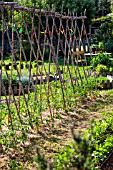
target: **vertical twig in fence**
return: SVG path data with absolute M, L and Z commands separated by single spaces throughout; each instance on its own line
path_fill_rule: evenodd
M 22 46 L 20 44 L 20 54 L 19 61 L 20 59 L 19 72 L 21 78 L 21 72 L 22 58 Z M 19 115 L 20 113 L 20 101 L 21 87 L 21 83 L 19 81 L 19 86 L 18 99 L 18 105 Z M 20 41 L 22 44 L 22 32 L 20 32 Z M 22 14 L 22 23 L 23 21 L 23 12 Z M 22 24 L 21 27 L 22 29 Z

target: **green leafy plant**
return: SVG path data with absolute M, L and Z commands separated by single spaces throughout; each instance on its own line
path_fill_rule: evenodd
M 102 64 L 98 64 L 96 68 L 95 69 L 97 74 L 106 73 L 108 70 L 107 66 L 106 66 Z
M 108 39 L 105 44 L 105 47 L 104 47 L 107 52 L 113 52 L 113 39 Z
M 104 46 L 103 42 L 99 42 L 99 45 L 98 45 L 100 49 L 104 48 Z
M 97 44 L 93 44 L 89 47 L 97 49 L 98 45 Z
M 11 77 L 10 78 L 10 73 L 8 76 L 4 75 L 2 77 L 2 82 L 4 88 L 5 86 L 6 90 L 9 86 Z M 17 79 L 17 75 L 13 75 L 12 77 L 11 84 L 12 82 L 12 86 L 18 86 L 19 81 L 18 83 Z
M 92 124 L 91 128 L 89 129 L 88 130 L 88 136 L 92 134 L 91 141 L 92 139 L 92 144 L 93 144 L 92 146 L 94 147 L 92 155 L 93 157 L 93 161 L 95 165 L 98 164 L 99 166 L 99 162 L 101 163 L 106 157 L 107 155 L 111 150 L 113 146 L 113 135 L 112 137 L 113 132 L 112 119 L 112 115 L 113 113 L 106 113 L 106 116 L 110 115 L 108 119 L 102 119 L 98 122 L 93 121 Z
M 109 60 L 110 56 L 111 55 L 107 55 L 103 53 L 99 53 L 98 56 L 94 57 L 91 62 L 91 63 L 95 68 L 98 64 L 102 64 L 107 66 L 108 68 L 110 64 Z
M 31 86 L 32 82 L 31 77 L 30 79 L 28 75 L 23 75 L 23 77 L 22 75 L 20 79 L 21 81 L 23 86 L 28 85 L 29 81 Z M 19 83 L 19 78 L 18 77 L 16 79 Z
M 97 77 L 91 76 L 93 77 L 89 77 L 87 80 L 86 78 L 82 79 L 82 83 L 79 79 L 80 85 L 79 83 L 79 87 L 75 87 L 76 90 L 78 95 L 83 96 L 87 96 L 87 90 L 88 92 L 90 88 L 90 92 L 91 91 L 95 89 L 95 87 L 99 87 L 103 85 L 101 84 L 103 80 L 106 81 L 107 81 L 107 78 L 102 76 Z

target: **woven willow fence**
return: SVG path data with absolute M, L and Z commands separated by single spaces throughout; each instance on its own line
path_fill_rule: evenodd
M 76 103 L 77 91 L 83 88 L 84 84 L 83 79 L 85 79 L 87 84 L 87 77 L 85 73 L 85 69 L 87 66 L 87 60 L 84 54 L 89 48 L 88 37 L 86 31 L 85 22 L 86 16 L 75 16 L 69 13 L 68 16 L 62 15 L 54 11 L 53 12 L 34 8 L 21 7 L 16 3 L 4 2 L 0 2 L 0 9 L 2 40 L 0 50 L 1 59 L 0 70 L 0 112 L 2 113 L 4 107 L 6 107 L 5 111 L 8 116 L 8 124 L 9 122 L 14 129 L 14 122 L 20 122 L 20 124 L 25 124 L 29 123 L 33 128 L 33 122 L 38 124 L 41 120 L 43 123 L 43 113 L 45 110 L 52 119 L 59 109 L 66 109 L 70 107 Z M 84 46 L 83 41 L 83 37 L 87 43 L 87 46 Z M 82 68 L 82 76 L 80 70 Z M 9 57 L 7 60 L 7 55 Z

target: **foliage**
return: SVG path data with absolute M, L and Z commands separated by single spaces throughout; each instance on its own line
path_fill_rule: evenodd
M 39 151 L 38 149 L 38 153 L 37 156 L 38 164 L 40 164 L 40 169 L 43 170 L 43 167 L 50 169 L 62 170 L 63 169 L 67 170 L 70 169 L 70 170 L 74 168 L 74 169 L 79 170 L 93 170 L 100 169 L 99 167 L 101 162 L 105 159 L 108 153 L 110 153 L 111 150 L 113 146 L 113 135 L 112 137 L 113 131 L 113 127 L 112 123 L 113 119 L 112 117 L 113 113 L 112 112 L 110 113 L 106 113 L 106 116 L 110 115 L 108 119 L 105 118 L 101 119 L 97 122 L 96 123 L 93 119 L 90 127 L 84 135 L 78 134 L 80 135 L 75 135 L 74 133 L 74 129 L 76 125 L 73 126 L 71 130 L 73 139 L 74 141 L 71 143 L 65 146 L 66 147 L 58 151 L 57 155 L 53 164 L 51 165 Z
M 95 12 L 95 4 L 94 0 L 88 0 L 90 1 L 86 0 L 80 0 L 82 1 L 76 0 L 72 1 L 70 0 L 56 1 L 58 0 L 52 1 L 54 0 L 47 0 L 46 3 L 51 4 L 49 5 L 56 4 L 56 10 L 61 13 L 62 11 L 62 4 L 63 6 L 63 12 L 68 13 L 68 11 L 73 12 L 74 12 L 75 16 L 76 14 L 81 15 L 81 12 L 82 14 L 85 10 L 86 8 L 86 17 L 87 15 L 86 23 L 89 24 L 90 24 L 91 20 L 94 16 Z
M 113 140 L 112 134 L 113 132 L 112 119 L 112 115 L 113 113 L 106 113 L 107 118 L 109 114 L 109 118 L 107 120 L 106 118 L 101 120 L 98 122 L 94 122 L 93 125 L 93 130 L 92 128 L 87 131 L 89 131 L 88 133 L 88 137 L 91 132 L 92 136 L 92 139 L 94 150 L 92 154 L 93 158 L 94 165 L 95 164 L 97 164 L 101 161 L 99 160 L 103 161 L 106 157 L 106 156 L 111 150 L 113 146 L 112 144 Z
M 101 23 L 99 27 L 98 26 L 98 30 L 95 34 L 95 38 L 98 43 L 101 41 L 103 42 L 105 50 L 109 51 L 107 52 L 112 52 L 113 51 L 112 48 L 113 34 L 113 30 L 112 32 L 113 28 L 113 24 L 112 17 L 111 16 L 108 16 L 106 17 L 103 18 L 103 20 L 101 17 L 99 22 Z M 106 44 L 109 42 L 110 47 L 107 49 L 106 47 Z
M 108 67 L 102 64 L 98 64 L 96 68 L 95 69 L 97 74 L 106 73 L 108 71 Z
M 109 52 L 113 52 L 113 39 L 108 39 L 105 43 L 104 47 L 105 51 Z
M 90 147 L 90 144 L 89 139 L 82 138 L 81 136 L 72 134 L 74 141 L 72 144 L 68 145 L 67 144 L 65 149 L 60 151 L 58 154 L 56 161 L 55 169 L 58 170 L 66 169 L 66 170 L 75 168 L 77 170 L 91 170 L 93 166 L 92 161 L 91 155 L 90 157 L 92 151 Z
M 91 62 L 91 64 L 95 67 L 97 67 L 98 64 L 102 64 L 107 66 L 107 68 L 110 64 L 109 60 L 110 56 L 111 55 L 107 55 L 103 53 L 99 53 L 98 56 L 94 57 Z
M 92 43 L 91 48 L 96 48 L 97 50 L 98 45 L 97 44 L 93 44 Z
M 23 75 L 22 77 L 21 75 L 20 81 L 21 81 L 23 86 L 28 85 L 29 82 L 31 86 L 32 83 L 32 81 L 27 74 L 27 76 L 25 75 Z M 19 82 L 19 78 L 17 76 L 16 81 Z
M 94 23 L 98 25 L 98 30 L 96 34 L 95 33 L 95 38 L 97 42 L 102 41 L 104 45 L 104 49 L 106 46 L 106 42 L 110 40 L 112 43 L 113 37 L 113 17 L 112 13 L 113 5 L 112 0 L 108 1 L 110 0 L 103 0 L 96 3 L 98 4 L 96 4 L 97 10 L 97 15 L 98 17 L 94 19 L 93 20 Z M 113 50 L 111 50 L 111 46 L 110 48 L 106 48 L 108 52 L 112 52 Z
M 28 82 L 30 82 L 30 86 L 32 84 L 32 80 L 29 80 L 29 76 L 28 75 L 26 76 L 23 75 L 20 79 L 20 81 L 18 76 L 13 74 L 12 79 L 11 83 L 12 81 L 11 85 L 14 86 L 18 87 L 19 86 L 19 82 L 23 83 L 22 84 L 22 86 L 28 85 Z M 10 82 L 10 75 L 8 75 L 8 77 L 5 75 L 2 76 L 3 88 L 4 86 L 7 90 L 8 89 Z
M 6 90 L 9 86 L 10 82 L 10 75 L 8 75 L 8 77 L 5 75 L 2 76 L 3 88 L 5 85 Z M 13 74 L 12 79 L 11 83 L 12 81 L 12 86 L 17 86 L 19 82 L 16 80 L 17 76 L 18 75 L 14 75 Z
M 63 75 L 65 80 L 62 84 L 60 81 L 55 80 L 52 82 L 47 82 L 36 86 L 36 93 L 31 93 L 25 96 L 20 96 L 20 103 L 18 102 L 18 98 L 14 97 L 15 101 L 11 103 L 9 101 L 8 106 L 5 104 L 0 105 L 1 116 L 0 121 L 0 129 L 4 123 L 9 115 L 5 113 L 11 114 L 11 121 L 14 123 L 9 122 L 8 129 L 5 133 L 0 133 L 0 144 L 5 146 L 3 151 L 7 153 L 9 151 L 13 148 L 15 152 L 15 150 L 22 151 L 22 158 L 24 155 L 24 159 L 28 161 L 30 155 L 26 155 L 26 149 L 29 153 L 28 146 L 25 145 L 26 139 L 30 140 L 30 136 L 27 134 L 32 132 L 30 125 L 31 121 L 38 133 L 39 131 L 40 123 L 42 123 L 42 112 L 48 109 L 48 106 L 54 112 L 65 109 L 68 112 L 72 107 L 76 105 L 76 98 L 80 96 L 86 96 L 89 89 L 94 91 L 94 87 L 103 80 L 103 77 L 95 78 L 96 77 L 85 78 L 80 75 L 84 74 L 82 67 L 82 72 L 79 67 L 79 75 L 77 72 L 77 80 L 75 84 L 66 82 L 67 79 L 71 77 L 67 72 Z M 113 128 L 112 124 L 113 118 L 112 112 L 108 119 L 101 120 L 97 123 L 93 121 L 90 129 L 87 134 L 78 136 L 74 134 L 74 126 L 71 130 L 74 142 L 68 145 L 66 145 L 65 149 L 57 151 L 57 157 L 53 165 L 49 165 L 49 168 L 58 170 L 63 169 L 69 169 L 76 168 L 79 170 L 94 170 L 94 166 L 98 164 L 100 160 L 104 159 L 107 152 L 111 150 L 113 141 L 113 137 L 109 135 L 113 134 Z M 77 2 L 76 6 L 74 0 L 70 5 L 70 1 L 64 1 L 65 4 L 64 11 L 67 12 L 67 9 L 74 10 L 74 8 L 78 10 L 78 14 L 86 8 L 92 9 L 88 7 L 93 5 L 91 4 L 95 1 L 88 0 L 90 1 L 83 1 L 75 1 Z M 103 54 L 99 54 L 93 62 L 97 67 L 97 71 L 106 71 L 108 65 L 109 58 Z M 47 169 L 49 163 L 45 158 L 40 152 L 37 148 L 36 155 L 36 160 L 34 160 L 34 165 L 38 165 L 39 169 Z M 10 161 L 9 166 L 12 169 L 18 168 L 22 168 L 26 169 L 20 165 L 18 167 L 18 163 L 13 156 L 13 160 Z M 16 85 L 20 82 L 17 74 L 13 74 L 12 79 L 12 85 Z M 8 76 L 4 75 L 2 80 L 3 80 L 5 87 L 9 86 L 10 73 Z M 20 80 L 23 86 L 24 85 L 28 84 L 29 76 L 25 76 L 23 75 Z M 54 117 L 48 116 L 44 120 L 50 129 L 49 121 L 53 120 L 54 122 Z M 27 3 L 27 6 L 31 7 L 35 5 L 36 1 L 23 1 L 23 3 Z M 61 1 L 57 1 L 57 8 L 60 12 Z M 70 70 L 75 77 L 75 70 L 71 65 Z M 56 68 L 51 68 L 53 76 L 56 72 Z M 43 67 L 42 65 L 37 69 L 43 71 Z M 57 118 L 61 119 L 61 116 L 57 114 Z M 68 70 L 67 66 L 62 69 Z M 30 78 L 30 84 L 32 84 L 32 80 Z M 44 74 L 46 75 L 46 71 L 44 69 Z M 87 13 L 92 11 L 86 10 Z M 31 47 L 27 47 L 27 51 Z M 102 64 L 107 64 L 107 65 L 103 66 Z M 17 109 L 15 106 L 18 104 Z M 17 19 L 21 16 L 17 16 Z M 27 17 L 28 21 L 30 19 Z M 16 133 L 19 132 L 19 135 Z M 53 7 L 51 3 L 51 7 Z M 36 68 L 32 68 L 35 69 L 36 72 Z M 36 101 L 33 99 L 37 99 Z M 46 138 L 44 135 L 44 139 Z M 23 146 L 23 148 L 20 147 Z
M 84 135 L 77 135 L 79 136 L 74 135 L 74 126 L 72 129 L 72 134 L 74 141 L 73 143 L 69 144 L 62 150 L 58 150 L 56 154 L 56 158 L 52 165 L 48 163 L 48 162 L 42 153 L 37 149 L 37 153 L 36 153 L 34 162 L 36 167 L 43 170 L 48 168 L 59 170 L 64 168 L 67 169 L 78 168 L 78 170 L 94 170 L 94 165 L 99 163 L 100 159 L 106 156 L 108 147 L 109 152 L 112 145 L 112 137 L 108 138 L 106 134 L 106 142 L 104 136 L 106 129 L 109 130 L 108 128 L 110 125 L 110 132 L 112 132 L 112 124 L 111 126 L 112 119 L 112 115 L 108 120 L 100 121 L 102 125 L 102 129 L 97 127 L 101 124 L 92 122 L 93 129 L 92 127 L 88 132 L 88 136 L 87 134 L 84 138 Z M 46 90 L 48 87 L 48 83 L 44 85 L 37 85 L 36 90 L 36 94 L 38 102 L 34 100 L 35 97 L 35 93 L 30 93 L 26 99 L 28 104 L 28 108 L 26 106 L 26 101 L 24 101 L 24 96 L 20 96 L 20 105 L 19 109 L 21 114 L 22 125 L 18 117 L 14 102 L 10 104 L 10 110 L 12 118 L 13 124 L 13 131 L 10 123 L 7 131 L 0 134 L 1 141 L 2 145 L 6 146 L 4 151 L 6 153 L 12 149 L 20 151 L 22 149 L 19 144 L 23 145 L 24 151 L 20 154 L 24 155 L 24 159 L 27 157 L 25 149 L 28 150 L 28 146 L 25 145 L 26 139 L 29 139 L 28 133 L 31 133 L 31 128 L 29 122 L 32 119 L 33 126 L 37 128 L 37 132 L 41 132 L 39 131 L 41 120 L 41 115 L 43 111 L 47 110 L 48 106 L 48 94 Z M 49 103 L 54 112 L 65 109 L 63 107 L 64 101 L 66 105 L 65 111 L 66 109 L 67 113 L 73 107 L 75 107 L 77 97 L 87 95 L 88 89 L 93 90 L 93 89 L 97 81 L 101 82 L 100 81 L 104 78 L 102 77 L 97 78 L 91 77 L 88 79 L 79 79 L 79 86 L 75 85 L 74 89 L 76 93 L 73 93 L 73 88 L 71 84 L 67 82 L 64 82 L 65 92 L 64 90 L 65 96 L 65 101 L 62 96 L 62 92 L 61 85 L 59 81 L 54 81 L 50 83 L 53 91 L 54 88 L 53 96 L 51 93 L 49 96 Z M 0 106 L 0 108 L 2 111 L 0 122 L 0 126 L 2 127 L 3 123 L 7 118 L 6 114 L 8 111 L 7 105 L 4 104 Z M 22 167 L 18 162 L 12 160 L 9 164 L 10 168 L 17 167 L 19 170 L 19 166 Z M 52 118 L 48 117 L 44 120 L 49 127 L 51 119 Z M 29 77 L 23 77 L 25 84 Z M 30 116 L 27 115 L 28 112 L 27 108 L 30 111 Z M 61 119 L 61 116 L 57 114 L 58 118 Z M 20 133 L 19 135 L 15 134 L 19 131 Z M 28 154 L 27 162 L 29 158 L 30 159 Z M 82 68 L 79 68 L 81 71 L 82 73 Z M 101 149 L 103 146 L 103 152 Z M 104 156 L 102 157 L 102 153 Z M 99 141 L 98 143 L 97 138 Z M 18 100 L 18 98 L 15 99 Z M 53 129 L 54 131 L 54 126 Z M 100 144 L 101 141 L 101 146 Z
M 111 4 L 109 0 L 102 0 L 98 2 L 97 11 L 97 16 L 104 16 L 109 13 L 110 13 L 110 4 Z
M 67 0 L 62 1 L 54 0 L 49 0 L 37 1 L 39 2 L 31 0 L 30 1 L 24 0 L 25 1 L 20 1 L 18 0 L 19 4 L 25 6 L 29 7 L 33 7 L 35 5 L 37 8 L 46 9 L 48 8 L 48 4 L 49 4 L 51 9 L 54 10 L 54 3 L 56 6 L 56 11 L 62 13 L 62 5 L 63 7 L 63 11 L 64 13 L 68 13 L 68 11 L 72 12 L 72 13 L 74 12 L 75 16 L 77 12 L 78 15 L 81 15 L 81 11 L 83 13 L 85 10 L 86 8 L 86 14 L 87 18 L 86 21 L 89 25 L 91 21 L 91 20 L 94 16 L 95 12 L 95 4 L 94 0 L 80 0 L 82 1 L 77 0 L 71 1 L 72 0 L 65 1 Z
M 102 16 L 98 18 L 93 18 L 92 21 L 94 22 L 98 22 L 107 21 L 105 20 L 110 19 L 110 16 Z
M 104 48 L 104 46 L 103 42 L 99 42 L 99 45 L 98 45 L 100 49 Z
M 66 164 L 68 167 L 67 169 L 72 167 L 76 167 L 83 170 L 83 169 L 87 169 L 94 170 L 94 165 L 96 165 L 101 161 L 103 161 L 106 157 L 106 156 L 111 150 L 113 146 L 113 140 L 112 133 L 113 135 L 113 130 L 112 119 L 113 121 L 112 115 L 113 113 L 106 113 L 106 116 L 110 115 L 109 116 L 109 118 L 107 120 L 106 118 L 99 121 L 100 122 L 94 122 L 96 121 L 92 120 L 91 127 L 88 131 L 83 138 L 75 136 L 74 137 L 75 144 L 72 144 L 67 147 L 62 153 L 61 151 L 57 161 L 57 165 L 58 167 L 66 168 Z M 84 158 L 85 158 L 86 164 L 79 161 Z M 78 167 L 77 166 L 77 162 L 79 166 Z M 78 152 L 78 153 L 76 152 L 77 150 Z M 78 151 L 77 149 L 78 146 Z M 82 161 L 84 162 L 83 159 Z M 97 169 L 100 167 L 96 168 Z M 82 148 L 82 150 L 80 149 Z M 86 152 L 86 156 L 85 154 Z M 92 158 L 91 156 L 92 154 Z M 81 146 L 82 144 L 82 147 Z
M 75 85 L 76 96 L 82 96 L 87 97 L 89 89 L 91 90 L 89 91 L 94 91 L 95 87 L 101 87 L 102 85 L 102 80 L 107 81 L 107 78 L 102 76 L 97 77 L 93 76 L 90 77 L 86 79 L 86 78 L 81 79 L 83 80 L 78 80 L 78 83 L 76 87 Z

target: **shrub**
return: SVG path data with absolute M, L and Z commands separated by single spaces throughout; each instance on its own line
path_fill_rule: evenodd
M 10 76 L 9 74 L 8 77 L 5 75 L 3 75 L 2 78 L 2 84 L 7 90 L 9 86 Z M 14 75 L 12 77 L 12 86 L 17 86 L 19 82 L 16 80 L 16 77 L 18 76 Z
M 31 78 L 29 78 L 28 74 L 27 76 L 25 75 L 23 76 L 22 76 L 20 80 L 21 80 L 23 86 L 28 85 L 29 82 L 31 86 L 32 82 Z M 19 83 L 19 78 L 17 76 L 17 80 Z
M 99 48 L 102 48 L 100 49 L 104 48 L 104 46 L 103 42 L 99 42 Z
M 95 57 L 91 60 L 91 64 L 95 67 L 99 64 L 102 64 L 107 66 L 108 68 L 110 66 L 110 62 L 109 61 L 110 55 L 102 54 L 104 53 L 99 53 L 99 55 Z
M 104 49 L 105 47 L 105 51 L 109 52 L 113 52 L 113 40 L 112 39 L 108 39 L 106 43 L 105 44 Z
M 8 77 L 5 75 L 3 75 L 2 78 L 2 83 L 5 88 L 8 89 L 9 86 L 10 76 L 9 74 Z M 20 80 L 21 80 L 22 86 L 28 85 L 29 81 L 30 82 L 30 87 L 32 84 L 32 80 L 31 79 L 29 80 L 29 76 L 22 76 Z M 13 75 L 12 78 L 12 86 L 19 86 L 19 77 L 16 76 L 18 75 Z
M 2 78 L 2 87 L 4 85 L 7 89 L 8 87 L 9 82 L 7 77 L 5 76 L 7 75 L 3 75 Z
M 108 71 L 108 67 L 102 64 L 98 64 L 96 68 L 95 69 L 97 74 L 99 74 L 104 73 Z

